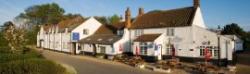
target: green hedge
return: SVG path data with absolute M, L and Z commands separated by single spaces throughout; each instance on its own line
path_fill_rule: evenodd
M 17 53 L 0 53 L 0 63 L 3 63 L 17 60 L 31 59 L 34 58 L 43 58 L 43 56 L 37 52 L 33 51 L 30 51 L 25 54 Z
M 16 52 L 12 52 L 9 50 L 3 49 L 5 48 L 0 48 L 0 74 L 65 74 L 66 72 L 65 68 L 64 68 L 60 65 L 48 60 L 44 59 L 42 55 L 38 52 L 36 50 L 28 49 L 25 50 L 25 53 L 24 53 L 21 51 Z
M 61 65 L 54 63 L 54 62 L 43 59 L 28 59 L 24 60 L 21 60 L 13 61 L 5 63 L 0 64 L 0 74 L 62 74 L 66 73 L 65 70 L 66 72 L 65 68 L 61 67 Z

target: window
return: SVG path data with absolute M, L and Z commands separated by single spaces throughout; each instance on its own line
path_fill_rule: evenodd
M 166 54 L 169 55 L 170 55 L 171 50 L 171 46 L 169 45 L 167 45 L 166 48 Z
M 64 49 L 67 49 L 67 42 L 63 42 L 64 45 L 63 46 Z
M 167 36 L 174 36 L 174 29 L 173 28 L 169 28 L 168 30 L 167 28 L 167 34 L 166 32 Z
M 87 29 L 83 29 L 83 34 L 86 35 L 88 34 L 88 30 Z
M 205 56 L 205 48 L 208 48 L 209 49 L 209 53 L 213 56 L 214 56 L 214 57 L 218 55 L 218 50 L 215 49 L 214 46 L 200 46 L 200 56 Z
M 135 36 L 138 36 L 142 35 L 142 30 L 135 30 Z
M 214 57 L 217 57 L 218 55 L 219 50 L 218 52 L 218 50 L 214 50 Z
M 148 44 L 148 48 L 153 48 L 154 44 L 151 42 L 149 43 Z
M 141 55 L 147 55 L 147 46 L 148 48 L 147 43 L 140 43 L 140 48 L 141 52 L 140 50 Z
M 99 46 L 100 48 L 100 53 L 105 53 L 106 48 L 103 46 Z
M 79 44 L 78 46 L 78 50 L 81 50 L 81 46 Z
M 200 56 L 204 56 L 204 49 L 201 48 L 200 51 Z

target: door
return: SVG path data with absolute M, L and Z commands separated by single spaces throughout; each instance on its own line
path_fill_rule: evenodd
M 93 55 L 96 55 L 97 51 L 96 50 L 96 45 L 94 44 L 92 44 L 93 50 Z
M 72 54 L 75 55 L 76 55 L 76 43 L 74 41 L 72 44 Z

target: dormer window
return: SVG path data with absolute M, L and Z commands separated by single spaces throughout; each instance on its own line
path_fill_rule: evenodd
M 83 34 L 86 35 L 88 34 L 88 29 L 83 29 Z
M 169 36 L 174 36 L 174 28 L 168 28 L 166 32 L 166 35 Z
M 135 36 L 139 36 L 143 34 L 143 31 L 138 29 L 139 30 L 135 30 Z

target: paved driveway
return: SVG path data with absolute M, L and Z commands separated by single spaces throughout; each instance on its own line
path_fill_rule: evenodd
M 86 56 L 75 56 L 63 53 L 56 52 L 47 50 L 45 50 L 44 49 L 43 54 L 47 59 L 62 63 L 69 65 L 75 68 L 78 74 L 161 74 L 159 73 L 148 70 L 144 70 L 132 67 L 116 62 L 108 61 L 103 59 L 99 59 Z

